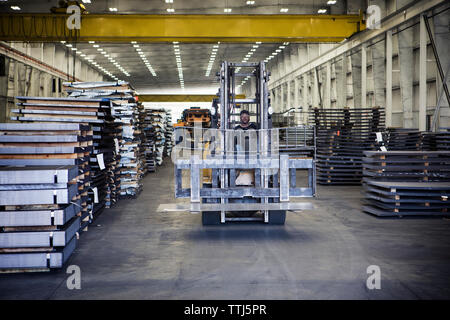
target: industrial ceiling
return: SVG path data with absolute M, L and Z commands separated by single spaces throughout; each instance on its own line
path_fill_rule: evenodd
M 129 80 L 138 91 L 174 88 L 182 89 L 205 88 L 217 88 L 216 72 L 220 69 L 220 61 L 270 61 L 273 57 L 289 47 L 290 43 L 261 43 L 257 42 L 239 43 L 143 43 L 136 42 L 118 43 L 95 43 L 81 42 L 77 43 L 58 43 L 69 51 L 74 53 L 98 69 L 110 79 Z M 212 0 L 208 1 L 200 0 L 128 0 L 124 1 L 114 0 L 85 0 L 78 2 L 83 2 L 88 12 L 92 14 L 229 14 L 317 14 L 319 9 L 326 9 L 329 14 L 344 14 L 349 13 L 348 3 L 352 1 L 304 0 L 277 1 L 269 0 L 257 0 L 253 1 L 241 0 Z M 52 7 L 58 6 L 58 1 L 42 0 L 5 1 L 0 0 L 0 12 L 23 13 L 49 13 Z M 353 8 L 357 8 L 360 1 L 353 1 Z

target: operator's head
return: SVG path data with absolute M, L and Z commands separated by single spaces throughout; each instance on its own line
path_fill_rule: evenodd
M 250 116 L 248 111 L 246 110 L 242 110 L 240 113 L 240 120 L 242 124 L 248 124 L 249 120 L 250 120 Z

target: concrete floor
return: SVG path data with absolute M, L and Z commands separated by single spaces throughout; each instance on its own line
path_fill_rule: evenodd
M 246 223 L 206 227 L 201 226 L 201 216 L 187 213 L 157 214 L 156 209 L 160 203 L 173 202 L 173 167 L 167 159 L 166 164 L 144 179 L 144 190 L 137 200 L 124 200 L 117 206 L 104 212 L 81 237 L 77 249 L 67 264 L 81 267 L 81 290 L 68 290 L 66 284 L 66 268 L 48 273 L 0 274 L 0 299 L 445 299 L 450 299 L 450 220 L 438 218 L 426 219 L 381 219 L 361 212 L 361 187 L 319 187 L 319 197 L 313 201 L 316 211 L 288 214 L 285 227 Z M 368 290 L 366 285 L 368 265 L 378 265 L 381 270 L 381 290 Z

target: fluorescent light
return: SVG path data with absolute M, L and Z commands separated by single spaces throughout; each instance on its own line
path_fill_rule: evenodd
M 283 13 L 290 11 L 289 10 L 288 8 L 282 8 L 281 7 L 280 12 L 284 12 Z
M 12 11 L 13 10 L 16 10 L 17 11 L 22 9 L 18 6 L 11 6 Z
M 320 14 L 328 12 L 327 11 L 327 9 L 319 9 L 318 12 Z
M 246 4 L 249 5 L 254 5 L 255 3 L 255 1 L 246 1 Z
M 329 0 L 327 3 L 327 5 L 332 5 L 336 4 L 337 1 L 335 0 Z
M 117 12 L 118 10 L 118 9 L 114 7 L 110 7 L 109 10 L 111 12 Z
M 165 0 L 165 3 L 173 3 L 173 0 Z
M 232 12 L 232 8 L 224 8 L 224 12 L 228 13 Z
M 167 12 L 173 12 L 176 10 L 173 8 L 167 8 L 167 10 L 166 8 Z
M 91 3 L 91 0 L 82 0 L 83 3 Z
M 98 48 L 100 46 L 96 44 L 93 45 L 94 48 Z

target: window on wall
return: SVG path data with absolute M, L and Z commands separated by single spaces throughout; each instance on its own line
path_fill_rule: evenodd
M 62 91 L 62 81 L 59 77 L 58 82 L 58 92 L 61 93 Z
M 6 57 L 4 56 L 0 56 L 0 76 L 6 76 Z
M 426 130 L 429 131 L 430 131 L 430 130 L 432 123 L 432 116 L 434 115 L 426 115 Z
M 57 90 L 56 86 L 57 88 L 57 83 L 55 78 L 52 78 L 52 93 L 56 93 L 56 88 Z

